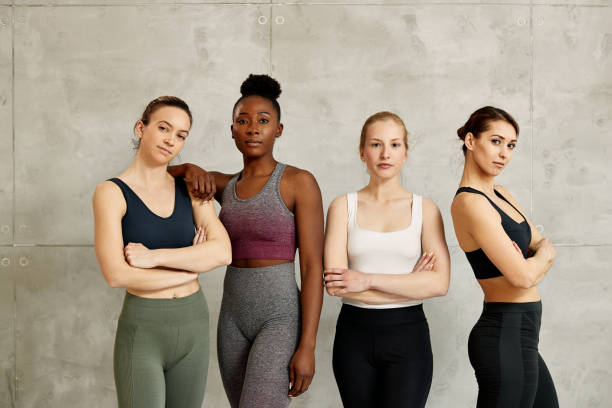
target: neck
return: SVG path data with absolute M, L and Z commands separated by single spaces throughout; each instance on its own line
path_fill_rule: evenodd
M 470 157 L 466 157 L 466 160 L 462 177 L 460 182 L 460 186 L 468 186 L 474 188 L 490 195 L 494 195 L 494 176 L 485 173 Z
M 373 196 L 376 201 L 385 201 L 393 198 L 399 194 L 405 191 L 404 190 L 399 181 L 399 177 L 397 175 L 388 179 L 382 179 L 375 176 L 371 176 L 368 184 L 362 191 Z
M 243 156 L 243 169 L 242 174 L 248 176 L 262 176 L 271 174 L 273 172 L 277 162 L 271 154 L 266 155 L 254 158 Z
M 168 164 L 164 164 L 154 163 L 143 155 L 139 149 L 133 162 L 123 174 L 134 182 L 146 188 L 154 188 L 166 182 L 168 175 L 167 170 Z

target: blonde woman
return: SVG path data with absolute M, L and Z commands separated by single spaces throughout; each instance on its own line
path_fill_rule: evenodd
M 370 177 L 368 185 L 358 191 L 338 197 L 331 203 L 328 213 L 324 255 L 326 289 L 329 294 L 342 298 L 343 304 L 337 324 L 333 355 L 333 369 L 344 407 L 424 407 L 430 389 L 432 374 L 432 355 L 428 325 L 422 307 L 422 299 L 446 295 L 450 277 L 450 261 L 440 212 L 432 201 L 404 189 L 399 182 L 399 175 L 408 155 L 407 131 L 401 118 L 391 112 L 380 112 L 367 119 L 362 129 L 359 149 L 361 160 L 366 164 Z

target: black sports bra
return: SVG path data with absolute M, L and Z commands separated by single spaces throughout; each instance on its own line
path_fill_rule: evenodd
M 191 246 L 195 231 L 192 206 L 185 182 L 182 178 L 175 178 L 175 198 L 173 214 L 166 218 L 160 217 L 151 211 L 131 188 L 121 180 L 117 178 L 109 179 L 119 186 L 124 196 L 127 206 L 126 212 L 122 220 L 122 230 L 124 246 L 130 242 L 141 243 L 149 249 L 172 248 L 178 248 Z
M 461 187 L 457 190 L 456 195 L 462 192 L 474 193 L 483 195 L 500 214 L 502 227 L 511 240 L 517 243 L 525 259 L 529 257 L 527 250 L 531 241 L 532 236 L 530 226 L 523 214 L 495 189 L 495 194 L 509 204 L 523 217 L 524 221 L 519 223 L 514 220 L 498 207 L 487 195 L 480 191 L 469 187 Z M 487 279 L 502 276 L 501 272 L 490 260 L 481 248 L 465 253 L 468 260 L 471 265 L 476 278 L 479 279 Z

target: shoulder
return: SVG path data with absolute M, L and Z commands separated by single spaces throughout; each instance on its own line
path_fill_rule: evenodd
M 344 194 L 333 199 L 329 206 L 329 211 L 337 211 L 342 210 L 346 211 L 347 207 L 347 196 L 348 195 Z
M 472 220 L 477 219 L 484 214 L 494 214 L 499 215 L 483 195 L 474 193 L 464 192 L 455 196 L 451 205 L 451 214 L 454 218 L 459 217 L 466 218 Z
M 94 210 L 101 210 L 107 208 L 118 208 L 125 211 L 126 206 L 126 202 L 120 187 L 115 183 L 109 180 L 107 180 L 97 185 L 93 195 L 93 202 Z
M 421 201 L 422 211 L 423 215 L 425 218 L 433 216 L 436 216 L 441 213 L 438 207 L 433 200 L 430 199 L 425 197 L 421 196 Z
M 122 192 L 119 186 L 115 183 L 109 180 L 106 180 L 96 186 L 94 193 L 94 200 L 99 199 L 106 199 L 114 197 L 122 197 Z
M 290 165 L 286 165 L 284 172 L 282 176 L 282 180 L 288 183 L 298 192 L 302 191 L 306 191 L 319 190 L 318 184 L 314 176 L 309 171 L 298 168 Z

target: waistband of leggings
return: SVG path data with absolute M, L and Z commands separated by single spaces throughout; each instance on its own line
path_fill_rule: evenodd
M 343 304 L 341 310 L 339 318 L 356 324 L 370 326 L 381 326 L 399 324 L 406 324 L 415 323 L 427 321 L 423 310 L 422 304 L 411 306 L 397 308 L 379 309 L 375 309 L 363 308 L 347 304 Z
M 535 312 L 542 312 L 542 304 L 540 300 L 535 302 L 525 302 L 521 303 L 503 302 L 483 302 L 483 312 L 491 312 L 512 313 Z
M 126 321 L 139 324 L 148 323 L 158 325 L 179 325 L 188 323 L 192 321 L 208 319 L 208 309 L 204 293 L 200 289 L 191 295 L 179 298 L 160 299 L 146 298 L 136 296 L 126 292 L 120 318 L 121 321 Z
M 287 262 L 280 264 L 249 268 L 244 268 L 228 265 L 226 271 L 229 273 L 276 273 L 288 272 L 295 273 L 295 262 Z

